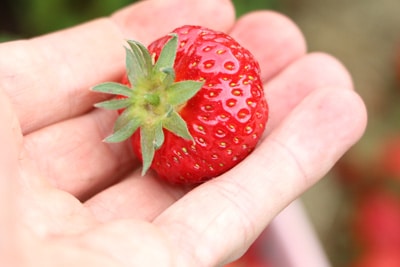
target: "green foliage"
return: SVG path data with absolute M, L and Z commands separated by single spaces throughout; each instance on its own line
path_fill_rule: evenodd
M 78 0 L 32 0 L 28 1 L 20 0 L 5 0 L 7 9 L 0 10 L 0 16 L 7 14 L 8 21 L 12 21 L 12 28 L 9 28 L 5 25 L 0 25 L 0 42 L 17 38 L 24 38 L 39 35 L 78 24 L 97 17 L 106 16 L 119 9 L 134 2 L 138 2 L 140 0 L 101 0 L 103 1 L 89 0 L 82 1 Z M 278 9 L 278 0 L 232 0 L 236 9 L 236 13 L 238 17 L 250 11 L 262 9 Z
M 75 0 L 31 0 L 19 5 L 20 7 L 17 12 L 17 19 L 20 23 L 19 26 L 24 35 L 31 36 L 42 34 L 77 24 L 96 17 L 106 16 L 118 9 L 131 3 L 136 2 L 136 0 L 104 0 L 100 1 L 90 0 L 83 1 Z
M 278 7 L 278 1 L 280 0 L 232 0 L 235 6 L 236 10 L 236 16 L 239 17 L 246 13 L 250 12 L 251 11 L 265 9 L 277 9 Z

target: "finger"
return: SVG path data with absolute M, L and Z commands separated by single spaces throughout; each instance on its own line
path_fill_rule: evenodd
M 337 88 L 326 88 L 315 91 L 299 104 L 278 128 L 274 130 L 271 134 L 252 155 L 236 167 L 222 176 L 198 187 L 186 195 L 153 221 L 162 228 L 176 245 L 181 260 L 189 265 L 208 266 L 215 266 L 220 263 L 238 257 L 261 232 L 272 218 L 287 205 L 324 175 L 339 157 L 360 138 L 365 128 L 366 120 L 366 110 L 361 100 L 353 91 Z
M 134 6 L 129 6 L 114 14 L 112 18 L 120 28 L 124 36 L 128 38 L 132 38 L 140 41 L 147 45 L 155 39 L 182 25 L 187 24 L 200 25 L 212 28 L 216 30 L 226 31 L 232 27 L 235 17 L 233 6 L 230 0 L 205 0 L 201 1 L 193 0 L 155 0 L 151 1 L 143 1 Z
M 115 121 L 116 113 L 105 111 L 107 110 L 96 110 L 83 116 L 60 122 L 41 129 L 30 134 L 25 137 L 25 148 L 30 158 L 35 159 L 36 165 L 43 176 L 47 177 L 52 184 L 59 189 L 69 192 L 79 199 L 83 200 L 100 191 L 114 183 L 128 172 L 138 166 L 139 163 L 130 150 L 127 142 L 117 143 L 106 143 L 101 141 L 112 132 L 110 126 Z
M 84 265 L 86 266 L 178 266 L 173 258 L 171 253 L 174 249 L 171 245 L 165 238 L 162 232 L 151 224 L 140 220 L 120 220 L 105 224 L 101 224 L 73 239 L 70 237 L 67 244 L 71 244 L 73 249 L 79 248 L 87 249 L 86 257 L 93 254 L 93 262 Z M 74 253 L 65 253 L 65 249 L 57 251 L 61 255 L 69 255 Z M 67 262 L 76 263 L 76 261 L 67 258 Z M 103 265 L 104 261 L 108 263 Z M 63 266 L 72 266 L 70 264 Z
M 289 114 L 291 110 L 309 94 L 318 88 L 329 87 L 334 87 L 346 89 L 353 89 L 352 79 L 345 67 L 336 59 L 329 55 L 322 53 L 312 53 L 300 58 L 295 61 L 270 81 L 264 85 L 264 89 L 269 105 L 269 118 L 265 132 L 266 136 L 270 132 Z
M 124 67 L 124 59 L 123 38 L 134 38 L 145 43 L 170 31 L 176 26 L 182 24 L 200 24 L 222 30 L 227 30 L 233 22 L 234 17 L 232 7 L 227 0 L 205 0 L 200 2 L 195 0 L 172 0 L 168 1 L 150 0 L 129 7 L 117 13 L 110 18 L 99 19 L 76 27 L 26 41 L 19 41 L 7 43 L 0 45 L 0 85 L 9 95 L 16 109 L 24 133 L 28 133 L 55 122 L 81 114 L 92 108 L 93 103 L 98 101 L 100 96 L 92 93 L 87 89 L 100 82 L 118 79 L 122 74 Z
M 155 174 L 150 171 L 143 178 L 140 174 L 139 168 L 125 179 L 100 192 L 84 203 L 85 206 L 90 209 L 92 214 L 101 222 L 106 222 L 124 219 L 138 219 L 150 222 L 181 197 L 190 189 L 183 186 L 169 184 L 159 179 Z
M 18 195 L 17 191 L 16 182 L 18 179 L 18 160 L 22 142 L 22 137 L 18 121 L 11 104 L 8 98 L 0 88 L 0 104 L 1 108 L 0 117 L 0 123 L 2 126 L 0 133 L 0 184 L 0 242 L 0 258 L 3 264 L 10 266 L 14 265 L 16 262 L 18 244 L 17 244 L 19 236 L 16 227 L 17 218 L 16 213 L 16 201 L 15 197 Z
M 278 73 L 292 62 L 305 54 L 306 50 L 306 46 L 304 38 L 298 27 L 289 19 L 283 15 L 275 12 L 267 11 L 257 11 L 244 16 L 238 20 L 230 34 L 240 43 L 250 51 L 260 63 L 262 78 L 265 82 Z
M 92 94 L 88 89 L 94 81 L 103 79 L 112 80 L 119 76 L 123 68 L 123 54 L 119 51 L 122 47 L 121 36 L 117 29 L 106 19 L 101 19 L 84 25 L 27 41 L 17 41 L 0 45 L 0 55 L 3 59 L 0 63 L 0 85 L 4 87 L 12 100 L 17 112 L 24 134 L 28 133 L 66 118 L 75 116 L 91 109 L 91 101 L 98 100 L 100 96 Z

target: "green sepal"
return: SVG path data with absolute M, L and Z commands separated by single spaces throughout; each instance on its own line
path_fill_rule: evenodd
M 112 143 L 115 142 L 121 142 L 127 140 L 140 126 L 143 122 L 142 121 L 139 117 L 132 116 L 132 110 L 130 109 L 126 109 L 118 118 L 115 123 L 114 128 L 114 133 L 106 138 L 106 139 L 103 141 Z
M 173 69 L 174 63 L 175 62 L 176 54 L 178 43 L 178 38 L 177 34 L 171 34 L 171 37 L 166 44 L 165 44 L 153 69 L 153 71 L 158 72 L 164 72 L 167 70 Z
M 177 82 L 168 87 L 167 90 L 167 100 L 169 104 L 174 105 L 179 105 L 184 103 L 193 97 L 202 87 L 204 83 L 205 82 L 200 82 L 188 80 L 186 81 Z
M 155 147 L 156 131 L 153 127 L 149 127 L 143 126 L 140 128 L 140 132 L 141 140 L 140 139 L 141 148 L 143 165 L 142 172 L 142 176 L 145 175 L 145 174 L 150 167 L 152 163 L 154 157 L 155 151 Z
M 149 74 L 150 76 L 153 66 L 153 62 L 152 57 L 149 52 L 147 48 L 142 44 L 141 43 L 134 40 L 129 40 L 128 43 L 132 50 L 134 46 L 135 47 L 138 49 L 139 54 L 143 56 L 144 57 L 139 60 L 142 61 L 145 68 L 144 68 L 148 76 Z
M 192 140 L 193 140 L 193 138 L 190 133 L 187 126 L 186 122 L 183 119 L 176 111 L 172 110 L 168 116 L 164 119 L 163 123 L 163 127 L 176 135 L 185 139 Z
M 114 82 L 107 82 L 95 86 L 93 87 L 92 88 L 93 91 L 100 92 L 108 94 L 120 95 L 128 97 L 133 97 L 134 95 L 134 91 L 130 88 L 122 84 Z
M 159 105 L 161 100 L 160 101 L 160 96 L 156 94 L 150 93 L 149 94 L 145 94 L 143 97 L 147 102 L 148 103 L 154 106 L 158 106 Z
M 163 68 L 159 71 L 161 71 L 166 74 L 166 75 L 163 81 L 163 85 L 164 83 L 167 87 L 168 89 L 168 86 L 173 84 L 175 80 L 175 72 L 173 68 L 167 67 L 169 68 Z
M 148 51 L 143 45 L 138 42 L 130 40 L 128 43 L 131 49 L 125 48 L 126 52 L 126 59 L 127 73 L 128 79 L 132 86 L 136 86 L 142 80 L 147 79 L 151 72 L 152 68 L 152 63 L 151 56 Z
M 162 145 L 164 142 L 164 135 L 162 122 L 160 122 L 156 124 L 155 129 L 155 140 L 154 145 L 155 149 L 159 149 Z
M 97 103 L 94 106 L 98 108 L 103 108 L 111 110 L 117 110 L 126 108 L 130 105 L 132 104 L 132 100 L 128 98 L 124 98 L 122 99 L 114 99 Z

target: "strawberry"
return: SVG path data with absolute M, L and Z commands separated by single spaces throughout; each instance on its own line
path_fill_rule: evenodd
M 135 41 L 128 41 L 130 49 L 126 49 L 127 56 L 126 61 L 127 74 L 121 83 L 108 82 L 94 87 L 94 91 L 119 95 L 117 98 L 96 104 L 97 107 L 121 110 L 121 114 L 115 124 L 114 133 L 104 140 L 111 142 L 117 142 L 130 138 L 134 153 L 143 161 L 143 174 L 151 167 L 162 178 L 170 182 L 190 184 L 203 182 L 227 171 L 244 159 L 255 147 L 265 128 L 268 116 L 268 107 L 263 91 L 259 65 L 249 51 L 241 46 L 229 35 L 199 26 L 183 26 L 151 43 L 147 49 L 141 44 Z

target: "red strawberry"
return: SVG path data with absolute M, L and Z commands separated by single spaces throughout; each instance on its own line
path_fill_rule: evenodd
M 198 183 L 219 175 L 233 167 L 243 159 L 254 149 L 264 130 L 268 115 L 268 108 L 263 91 L 259 65 L 249 51 L 241 46 L 227 34 L 198 26 L 184 26 L 174 30 L 172 34 L 163 37 L 151 43 L 147 50 L 139 42 L 128 41 L 131 49 L 127 51 L 127 82 L 101 84 L 92 90 L 124 96 L 124 98 L 98 103 L 99 107 L 124 110 L 116 122 L 114 133 L 106 141 L 121 141 L 131 136 L 133 149 L 137 156 L 143 160 L 143 174 L 150 166 L 163 178 L 174 183 Z

